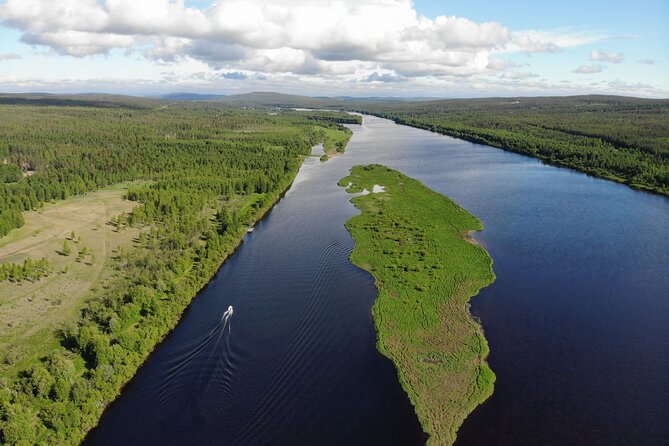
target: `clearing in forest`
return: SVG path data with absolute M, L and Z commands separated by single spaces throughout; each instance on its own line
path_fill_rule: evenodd
M 139 233 L 139 229 L 130 228 L 117 232 L 111 221 L 112 217 L 129 212 L 137 203 L 123 199 L 128 184 L 117 186 L 58 202 L 44 205 L 43 209 L 24 213 L 25 225 L 0 240 L 0 263 L 8 262 L 22 264 L 27 257 L 36 260 L 47 257 L 53 270 L 48 276 L 34 282 L 26 281 L 19 283 L 0 281 L 0 375 L 19 365 L 23 358 L 33 356 L 25 354 L 42 350 L 45 346 L 57 342 L 53 335 L 55 327 L 77 317 L 87 296 L 114 273 L 110 261 L 118 247 L 130 246 Z M 64 244 L 69 246 L 70 255 L 63 255 Z

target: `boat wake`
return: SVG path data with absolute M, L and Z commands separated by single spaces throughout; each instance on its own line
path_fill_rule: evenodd
M 313 335 L 316 327 L 323 323 L 324 311 L 324 302 L 320 298 L 325 290 L 331 288 L 331 283 L 339 279 L 330 273 L 332 262 L 339 258 L 348 258 L 348 250 L 336 240 L 322 247 L 317 259 L 313 263 L 313 268 L 310 281 L 306 287 L 308 289 L 294 330 L 287 349 L 269 382 L 252 390 L 248 398 L 257 402 L 252 412 L 237 429 L 235 433 L 237 439 L 243 439 L 247 443 L 260 443 L 262 438 L 271 438 L 271 432 L 277 427 L 272 424 L 282 422 L 268 415 L 275 413 L 282 413 L 282 407 L 287 406 L 291 395 L 295 390 L 290 384 L 292 376 L 306 364 L 305 358 L 313 358 L 320 346 Z
M 193 422 L 204 418 L 203 410 L 199 406 L 197 399 L 188 398 L 194 392 L 198 394 L 215 393 L 222 399 L 228 399 L 231 395 L 235 375 L 238 368 L 239 355 L 235 353 L 231 347 L 231 319 L 234 312 L 233 306 L 229 306 L 218 321 L 214 323 L 204 336 L 187 346 L 180 355 L 176 355 L 168 368 L 164 372 L 164 378 L 159 390 L 159 404 L 167 413 L 171 412 L 179 418 L 184 417 L 191 418 Z

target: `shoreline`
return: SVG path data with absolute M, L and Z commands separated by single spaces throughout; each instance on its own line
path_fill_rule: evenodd
M 422 124 L 417 122 L 405 121 L 400 118 L 390 115 L 386 115 L 382 113 L 376 113 L 368 111 L 355 111 L 361 114 L 389 120 L 398 125 L 403 125 L 414 128 L 472 143 L 495 148 L 536 159 L 549 166 L 568 169 L 591 177 L 609 181 L 626 186 L 636 191 L 644 192 L 669 198 L 669 190 L 654 188 L 640 184 L 632 183 L 627 179 L 610 174 L 600 173 L 592 169 L 581 169 L 577 167 L 558 160 L 553 160 L 549 157 L 535 156 L 522 151 L 514 149 L 506 145 L 485 141 L 473 136 L 471 137 L 455 132 L 433 130 Z

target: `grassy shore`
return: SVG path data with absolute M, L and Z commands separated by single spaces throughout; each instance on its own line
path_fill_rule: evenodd
M 470 314 L 468 300 L 482 288 L 493 282 L 492 261 L 485 250 L 468 239 L 468 233 L 484 229 L 481 222 L 447 197 L 431 190 L 418 181 L 382 165 L 355 166 L 349 175 L 338 183 L 352 193 L 369 191 L 351 200 L 362 213 L 349 220 L 346 225 L 355 241 L 352 262 L 374 274 L 379 294 L 373 307 L 373 314 L 378 336 L 378 350 L 395 363 L 402 386 L 408 394 L 431 445 L 445 445 L 454 443 L 458 428 L 473 409 L 491 395 L 495 376 L 485 361 L 489 349 L 481 328 Z

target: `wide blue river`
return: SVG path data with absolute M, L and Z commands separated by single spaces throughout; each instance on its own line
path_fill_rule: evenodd
M 295 445 L 418 445 L 426 440 L 411 406 L 398 381 L 392 363 L 377 353 L 370 309 L 376 294 L 372 276 L 348 262 L 353 243 L 343 223 L 357 212 L 337 182 L 356 164 L 380 163 L 399 170 L 456 200 L 483 221 L 486 229 L 475 237 L 492 255 L 497 281 L 472 300 L 472 313 L 481 321 L 491 348 L 489 362 L 497 377 L 494 395 L 468 418 L 458 434 L 458 445 L 554 445 L 669 444 L 669 200 L 569 170 L 548 166 L 534 159 L 365 116 L 362 126 L 350 126 L 355 132 L 345 154 L 321 164 L 316 157 L 306 160 L 293 186 L 194 301 L 173 333 L 159 346 L 85 442 L 92 445 L 148 444 Z M 230 304 L 235 313 L 221 319 Z

